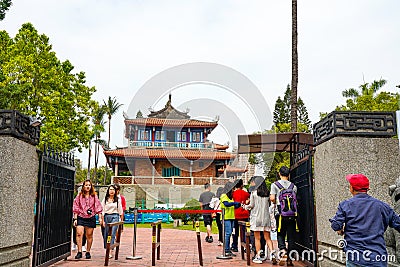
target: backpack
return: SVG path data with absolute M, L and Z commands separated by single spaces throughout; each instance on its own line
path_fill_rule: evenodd
M 293 217 L 297 216 L 297 202 L 296 193 L 294 190 L 294 185 L 292 182 L 288 188 L 284 188 L 279 182 L 275 182 L 275 185 L 279 188 L 280 192 L 279 198 L 280 208 L 280 215 L 284 217 Z

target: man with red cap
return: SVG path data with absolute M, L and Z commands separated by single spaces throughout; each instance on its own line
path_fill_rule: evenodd
M 340 235 L 344 235 L 345 240 L 343 249 L 346 253 L 346 267 L 381 266 L 387 266 L 387 254 L 384 237 L 384 233 L 388 226 L 394 228 L 400 232 L 400 218 L 389 205 L 368 195 L 369 185 L 369 180 L 364 174 L 350 174 L 345 177 L 350 185 L 350 191 L 353 197 L 347 200 L 340 202 L 335 216 L 330 220 L 332 229 Z

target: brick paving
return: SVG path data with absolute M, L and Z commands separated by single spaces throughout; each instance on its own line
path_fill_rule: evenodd
M 161 236 L 161 253 L 160 260 L 156 260 L 156 266 L 200 266 L 199 263 L 196 232 L 192 231 L 172 229 L 162 229 Z M 142 259 L 136 260 L 127 260 L 126 257 L 132 255 L 133 228 L 125 228 L 123 233 L 119 257 L 117 261 L 113 258 L 109 260 L 109 266 L 151 266 L 151 229 L 147 228 L 137 228 L 137 251 L 136 256 L 142 256 Z M 65 261 L 60 261 L 52 266 L 63 267 L 81 267 L 104 266 L 104 259 L 105 251 L 102 247 L 102 235 L 98 226 L 94 232 L 94 243 L 91 252 L 92 260 L 75 260 L 74 257 L 77 251 L 72 251 L 71 256 Z M 217 246 L 217 242 L 211 243 L 204 242 L 205 233 L 201 233 L 203 256 L 203 266 L 228 266 L 232 267 L 241 266 L 246 266 L 246 261 L 241 259 L 240 253 L 235 253 L 238 255 L 232 259 L 226 260 L 217 259 L 216 257 L 222 254 L 222 247 Z M 261 264 L 256 264 L 251 261 L 251 266 L 273 266 L 269 260 Z M 306 265 L 295 261 L 295 266 L 302 267 Z M 217 240 L 217 235 L 213 235 L 214 240 Z

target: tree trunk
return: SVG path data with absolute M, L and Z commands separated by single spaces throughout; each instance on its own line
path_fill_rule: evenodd
M 95 184 L 98 184 L 97 173 L 98 160 L 99 154 L 99 146 L 98 142 L 95 142 L 95 161 L 94 174 L 94 178 Z M 98 141 L 98 139 L 96 136 L 96 141 Z
M 107 145 L 109 149 L 110 147 L 110 138 L 111 132 L 110 134 L 111 128 L 111 116 L 108 116 L 108 123 L 109 121 L 108 126 L 108 141 Z
M 297 129 L 297 95 L 298 75 L 298 59 L 297 42 L 298 38 L 297 29 L 297 0 L 292 0 L 292 70 L 291 93 L 291 131 L 296 133 Z
M 88 169 L 87 175 L 87 179 L 90 179 L 90 169 L 91 165 L 90 167 L 91 163 L 91 141 L 89 141 L 89 147 L 88 152 L 89 156 L 88 157 L 88 166 L 87 171 Z

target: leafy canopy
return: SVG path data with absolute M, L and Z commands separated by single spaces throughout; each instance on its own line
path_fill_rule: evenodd
M 93 107 L 98 106 L 91 98 L 96 88 L 85 86 L 86 80 L 84 72 L 73 73 L 74 66 L 68 60 L 61 62 L 56 56 L 46 35 L 38 33 L 31 23 L 25 23 L 14 38 L 10 38 L 6 31 L 0 31 L 0 109 L 16 109 L 27 115 L 42 118 L 42 122 L 39 146 L 48 145 L 60 150 L 67 151 L 77 148 L 79 151 L 88 144 L 92 133 L 88 126 Z
M 346 105 L 337 106 L 336 110 L 345 111 L 395 111 L 399 109 L 400 93 L 392 93 L 383 91 L 381 92 L 377 92 L 386 84 L 387 80 L 381 79 L 379 80 L 375 80 L 371 83 L 365 83 L 360 85 L 358 89 L 351 88 L 347 89 L 342 92 L 343 97 L 347 98 L 346 101 Z
M 5 14 L 8 10 L 12 4 L 12 1 L 10 0 L 0 0 L 0 21 L 4 19 L 5 18 Z

